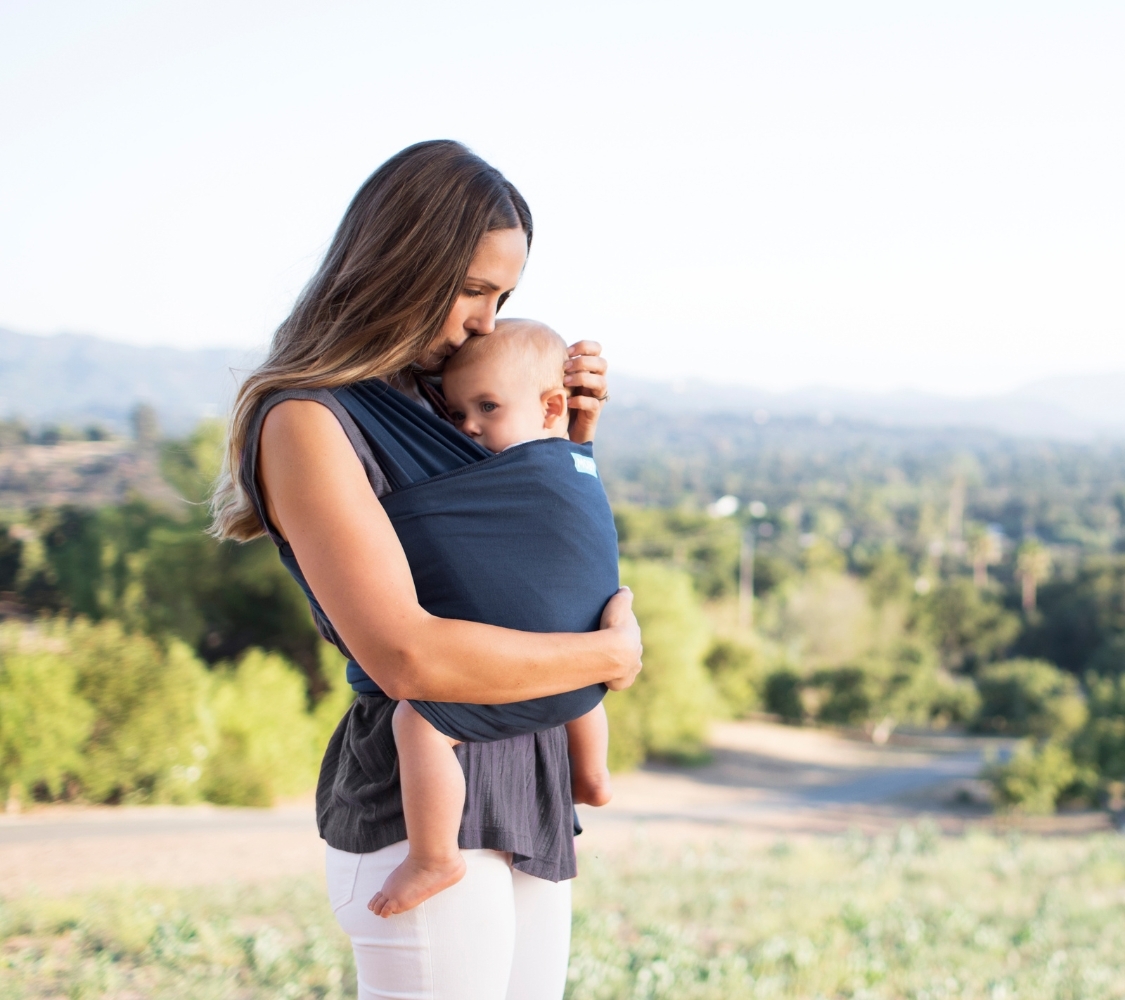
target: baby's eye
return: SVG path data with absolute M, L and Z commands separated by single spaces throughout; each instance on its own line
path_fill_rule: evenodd
M 485 413 L 490 413 L 496 410 L 498 405 L 493 402 L 482 402 L 480 406 L 481 411 Z
M 465 414 L 463 412 L 454 410 L 450 412 L 450 417 L 454 424 L 458 425 L 464 422 L 465 418 Z

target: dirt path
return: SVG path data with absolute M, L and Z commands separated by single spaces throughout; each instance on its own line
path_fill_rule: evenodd
M 987 817 L 988 808 L 972 801 L 982 793 L 976 778 L 982 764 L 985 741 L 954 737 L 918 737 L 880 747 L 820 731 L 749 722 L 715 726 L 712 762 L 696 769 L 652 766 L 616 779 L 614 801 L 602 810 L 579 809 L 586 832 L 579 840 L 580 852 L 609 850 L 636 837 L 711 838 L 724 829 L 734 828 L 770 838 L 886 829 L 926 813 L 950 831 Z M 0 816 L 0 898 L 35 892 L 54 895 L 105 885 L 137 883 L 179 886 L 237 881 L 252 882 L 322 871 L 323 846 L 317 835 L 311 797 L 266 811 L 212 807 L 49 808 L 18 816 Z M 1075 832 L 1109 826 L 1100 813 L 1050 820 L 1041 828 Z

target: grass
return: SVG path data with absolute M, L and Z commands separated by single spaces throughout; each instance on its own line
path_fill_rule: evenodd
M 101 892 L 59 900 L 25 899 L 0 903 L 0 996 L 5 1000 L 44 998 L 139 1000 L 143 998 L 190 998 L 196 1000 L 239 1000 L 355 997 L 355 980 L 349 943 L 336 924 L 319 881 L 309 878 L 256 888 L 232 887 L 186 890 L 139 889 L 117 892 Z
M 1107 835 L 1083 838 L 1005 837 L 979 833 L 945 839 L 924 824 L 904 827 L 894 836 L 825 839 L 762 847 L 732 836 L 705 847 L 663 849 L 640 842 L 610 859 L 583 858 L 583 874 L 576 885 L 574 941 L 568 1000 L 733 1000 L 737 998 L 985 998 L 991 1000 L 1125 997 L 1125 838 Z M 260 888 L 101 893 L 64 900 L 17 900 L 0 904 L 0 998 L 327 998 L 355 996 L 350 954 L 314 879 Z

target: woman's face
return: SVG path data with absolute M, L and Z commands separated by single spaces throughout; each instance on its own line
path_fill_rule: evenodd
M 494 330 L 497 311 L 517 284 L 527 257 L 527 236 L 521 228 L 490 231 L 481 240 L 470 264 L 464 285 L 428 355 L 419 362 L 424 371 L 435 373 L 440 372 L 447 358 L 457 351 L 470 336 L 491 334 Z

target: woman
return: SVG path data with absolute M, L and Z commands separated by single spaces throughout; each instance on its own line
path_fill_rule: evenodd
M 562 996 L 569 945 L 570 880 L 576 872 L 565 736 L 561 728 L 493 743 L 467 743 L 458 748 L 468 785 L 460 842 L 468 868 L 464 880 L 415 909 L 383 921 L 364 907 L 407 851 L 391 721 L 395 701 L 405 699 L 498 704 L 557 694 L 602 681 L 616 690 L 630 685 L 640 667 L 639 633 L 627 590 L 610 600 L 598 632 L 579 634 L 528 633 L 430 616 L 419 606 L 404 553 L 378 498 L 389 492 L 391 479 L 338 397 L 354 384 L 380 378 L 440 413 L 441 396 L 429 379 L 469 337 L 489 335 L 498 310 L 521 277 L 532 235 L 531 213 L 513 185 L 458 143 L 441 141 L 410 146 L 378 169 L 356 194 L 318 271 L 275 336 L 269 357 L 242 385 L 232 420 L 226 471 L 215 496 L 215 533 L 243 541 L 267 533 L 307 594 L 320 630 L 350 656 L 350 678 L 361 693 L 329 741 L 317 793 L 318 826 L 327 845 L 330 901 L 355 950 L 361 997 L 556 1000 Z M 605 364 L 596 345 L 582 341 L 571 349 L 572 439 L 591 441 L 605 392 Z

